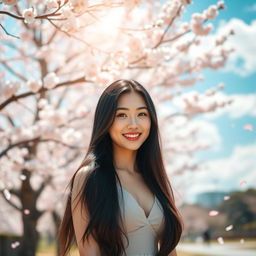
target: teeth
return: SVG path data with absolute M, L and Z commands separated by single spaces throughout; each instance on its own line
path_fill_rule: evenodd
M 140 135 L 138 134 L 136 135 L 124 135 L 125 137 L 134 138 L 138 137 Z

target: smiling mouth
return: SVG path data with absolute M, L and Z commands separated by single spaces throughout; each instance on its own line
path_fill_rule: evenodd
M 123 134 L 124 137 L 130 141 L 134 141 L 138 140 L 141 134 L 142 133 L 138 133 L 134 134 Z

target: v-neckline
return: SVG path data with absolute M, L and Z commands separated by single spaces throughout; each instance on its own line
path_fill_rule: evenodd
M 117 183 L 118 186 L 129 195 L 130 195 L 131 198 L 135 201 L 138 206 L 142 211 L 143 212 L 146 219 L 148 219 L 150 216 L 153 210 L 154 206 L 156 202 L 156 197 L 154 194 L 154 201 L 151 208 L 149 213 L 147 217 L 146 214 L 144 210 L 132 194 L 128 191 L 122 186 L 121 186 Z

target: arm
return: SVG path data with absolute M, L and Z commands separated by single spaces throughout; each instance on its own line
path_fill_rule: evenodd
M 167 256 L 177 256 L 176 249 L 175 249 Z
M 82 237 L 85 230 L 88 224 L 89 218 L 88 212 L 86 208 L 77 200 L 79 200 L 79 196 L 77 197 L 82 189 L 83 183 L 87 174 L 87 172 L 86 168 L 81 168 L 77 173 L 75 177 L 72 192 L 72 215 L 75 234 L 76 239 L 80 256 L 100 256 L 100 251 L 99 247 L 97 243 L 93 238 L 91 234 L 89 237 L 89 241 L 85 240 L 84 244 L 82 241 Z
M 167 255 L 169 256 L 177 256 L 176 249 L 175 249 L 169 254 Z M 158 243 L 158 251 L 160 248 L 160 244 L 158 241 L 157 245 Z

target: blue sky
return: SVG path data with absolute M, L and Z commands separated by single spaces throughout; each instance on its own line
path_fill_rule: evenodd
M 207 157 L 207 159 L 212 159 L 231 154 L 233 147 L 238 144 L 242 145 L 253 142 L 256 142 L 256 138 L 255 133 L 242 129 L 243 125 L 247 123 L 253 124 L 256 128 L 256 121 L 255 117 L 245 116 L 238 119 L 231 119 L 226 116 L 228 115 L 223 115 L 214 121 L 220 130 L 222 136 L 224 148 L 223 146 L 220 151 L 216 152 L 214 151 L 204 152 L 200 155 L 203 157 Z M 221 82 L 225 83 L 225 88 L 224 92 L 227 94 L 243 94 L 256 93 L 256 72 L 244 77 L 241 76 L 232 72 L 223 72 L 223 70 L 211 71 L 213 70 L 207 70 L 203 72 L 205 80 L 192 88 L 197 91 L 202 92 Z M 226 0 L 225 3 L 227 9 L 220 11 L 218 17 L 213 22 L 215 29 L 220 26 L 220 23 L 224 20 L 227 22 L 234 18 L 239 18 L 249 25 L 256 17 L 256 0 L 250 0 L 244 1 L 238 0 Z M 194 0 L 192 4 L 187 8 L 187 12 L 185 13 L 184 18 L 189 18 L 194 12 L 201 12 L 210 5 L 215 3 L 218 1 L 208 0 Z M 255 10 L 248 11 L 255 3 Z M 236 127 L 232 128 L 231 129 L 231 124 Z
M 209 163 L 211 172 L 188 174 L 182 178 L 191 179 L 195 181 L 186 192 L 189 200 L 193 200 L 196 194 L 205 191 L 212 191 L 217 190 L 230 191 L 236 189 L 245 189 L 249 187 L 256 187 L 256 166 L 253 162 L 256 154 L 256 117 L 253 109 L 244 111 L 244 114 L 234 116 L 235 110 L 225 111 L 217 116 L 216 118 L 208 119 L 203 116 L 197 118 L 201 120 L 207 120 L 215 126 L 221 139 L 221 143 L 216 151 L 214 148 L 198 153 L 197 157 L 203 161 Z M 226 88 L 221 92 L 232 97 L 235 95 L 241 98 L 241 111 L 248 103 L 245 98 L 250 95 L 250 99 L 254 98 L 254 105 L 256 109 L 256 70 L 245 62 L 250 61 L 240 49 L 236 55 L 236 59 L 228 69 L 226 68 L 219 70 L 205 70 L 203 73 L 205 80 L 192 87 L 185 90 L 186 92 L 192 90 L 203 92 L 212 87 L 220 83 L 224 83 Z M 224 26 L 231 24 L 239 24 L 233 29 L 240 31 L 244 27 L 244 34 L 239 37 L 239 31 L 235 36 L 240 39 L 242 48 L 248 48 L 250 51 L 250 38 L 256 35 L 256 1 L 252 0 L 226 0 L 225 3 L 228 9 L 220 11 L 216 19 L 212 22 L 214 26 L 213 35 Z M 192 14 L 197 12 L 201 12 L 211 5 L 217 3 L 217 1 L 209 0 L 193 0 L 193 3 L 188 8 L 182 19 L 188 21 Z M 245 124 L 250 124 L 254 127 L 253 131 L 248 131 L 243 128 Z M 251 55 L 256 57 L 256 47 L 255 51 L 251 50 Z M 251 70 L 242 72 L 246 65 Z M 242 186 L 240 182 L 246 180 Z M 246 159 L 245 164 L 241 164 Z M 225 177 L 221 176 L 223 172 Z M 215 170 L 219 168 L 223 170 Z

